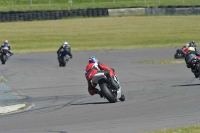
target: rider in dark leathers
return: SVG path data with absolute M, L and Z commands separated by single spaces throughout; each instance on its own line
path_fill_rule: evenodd
M 71 48 L 68 43 L 68 42 L 65 41 L 62 46 L 61 45 L 57 52 L 58 58 L 58 59 L 63 56 L 69 55 L 70 57 L 71 58 L 72 58 L 71 49 Z
M 185 55 L 185 60 L 187 68 L 191 68 L 191 70 L 194 74 L 197 79 L 199 76 L 200 75 L 196 73 L 196 71 L 195 66 L 191 66 L 191 64 L 190 64 L 192 60 L 196 59 L 199 60 L 200 58 L 200 54 L 197 50 L 196 51 L 194 47 L 189 47 L 188 50 Z

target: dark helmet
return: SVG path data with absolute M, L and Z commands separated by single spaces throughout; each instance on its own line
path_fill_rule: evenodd
M 189 45 L 189 47 L 195 47 L 195 44 L 192 42 L 190 42 Z

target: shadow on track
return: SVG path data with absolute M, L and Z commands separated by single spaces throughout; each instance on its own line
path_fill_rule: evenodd
M 84 105 L 97 104 L 111 104 L 108 102 L 95 102 L 91 103 L 82 103 L 70 104 L 73 105 Z
M 183 85 L 175 85 L 170 87 L 175 87 L 188 86 L 200 86 L 200 84 L 187 84 Z

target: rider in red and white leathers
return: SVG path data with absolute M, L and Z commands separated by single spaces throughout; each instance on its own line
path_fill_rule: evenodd
M 85 76 L 88 82 L 88 93 L 89 91 L 90 95 L 99 94 L 101 98 L 102 97 L 103 97 L 102 93 L 99 89 L 95 88 L 97 85 L 96 83 L 92 82 L 92 78 L 93 78 L 95 74 L 101 71 L 101 72 L 103 71 L 105 75 L 106 76 L 112 80 L 113 80 L 113 76 L 115 76 L 114 69 L 111 68 L 107 66 L 106 65 L 99 62 L 98 61 L 94 56 L 93 56 L 89 58 L 89 62 L 87 66 L 86 67 L 85 72 Z

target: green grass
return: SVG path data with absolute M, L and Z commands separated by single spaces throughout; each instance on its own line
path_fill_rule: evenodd
M 200 126 L 198 125 L 194 126 L 192 126 L 181 128 L 171 129 L 167 130 L 165 129 L 152 132 L 148 132 L 151 133 L 200 133 Z
M 199 37 L 200 26 L 199 24 L 200 20 L 200 16 L 127 16 L 125 17 L 113 17 L 91 18 L 82 18 L 68 19 L 56 20 L 42 21 L 20 22 L 16 22 L 0 23 L 1 30 L 0 35 L 0 40 L 8 39 L 14 53 L 41 52 L 55 52 L 64 40 L 68 41 L 72 48 L 72 51 L 87 50 L 119 49 L 139 48 L 160 47 L 180 47 L 185 44 L 192 40 L 195 40 L 197 45 L 200 41 Z
M 32 0 L 32 2 L 31 4 L 31 0 L 1 0 L 0 3 L 0 11 L 6 11 L 15 10 L 13 11 L 22 10 L 59 10 L 66 9 L 64 10 L 73 9 L 77 9 L 96 8 L 108 8 L 123 7 L 127 7 L 140 6 L 145 7 L 154 6 L 158 6 L 177 5 L 182 6 L 186 5 L 187 6 L 191 6 L 200 5 L 200 1 L 198 0 L 73 0 L 73 4 L 71 6 L 68 2 L 68 0 Z

